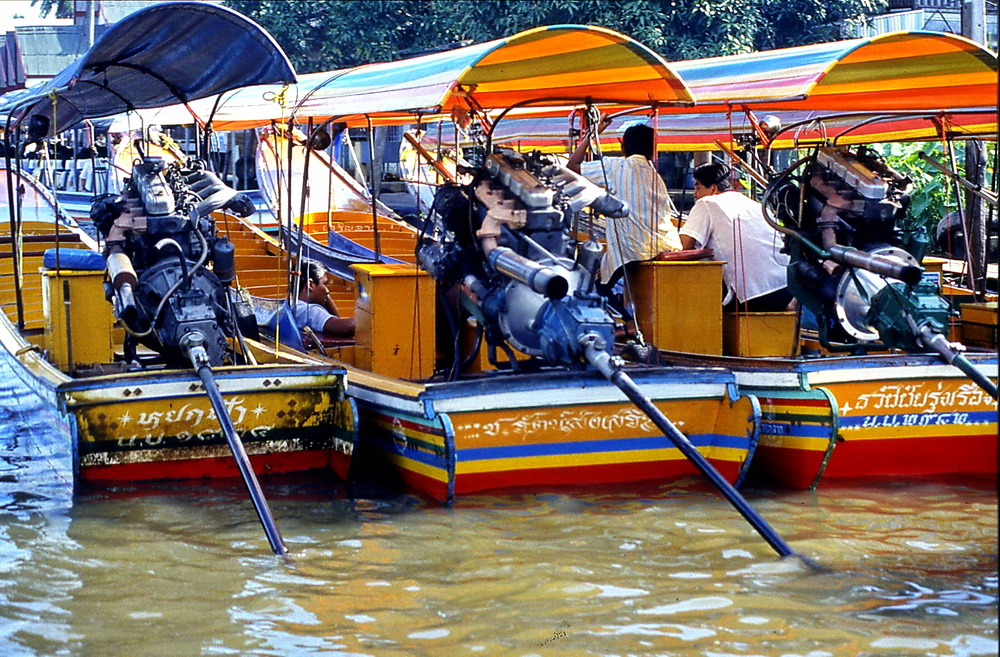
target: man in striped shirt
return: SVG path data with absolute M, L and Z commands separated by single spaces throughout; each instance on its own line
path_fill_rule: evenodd
M 628 205 L 629 215 L 618 219 L 606 218 L 606 235 L 607 247 L 600 267 L 598 291 L 608 297 L 615 284 L 624 275 L 627 284 L 639 262 L 653 259 L 662 252 L 681 250 L 681 242 L 677 229 L 671 220 L 677 213 L 672 203 L 666 186 L 653 165 L 654 146 L 653 129 L 644 124 L 630 126 L 624 133 L 621 141 L 624 157 L 607 157 L 589 162 L 583 162 L 590 140 L 585 139 L 579 144 L 566 165 L 596 184 L 604 187 Z M 611 118 L 602 115 L 599 127 L 599 133 L 611 124 Z

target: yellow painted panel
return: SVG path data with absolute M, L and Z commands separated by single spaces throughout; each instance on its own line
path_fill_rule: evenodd
M 214 410 L 206 395 L 191 394 L 125 401 L 114 401 L 85 405 L 74 410 L 80 430 L 81 442 L 116 440 L 121 446 L 138 447 L 144 446 L 155 447 L 167 439 L 175 438 L 187 444 L 197 444 L 202 436 L 215 436 L 220 431 Z M 238 432 L 259 433 L 275 427 L 314 427 L 332 423 L 346 426 L 349 414 L 348 407 L 336 400 L 330 390 L 313 389 L 309 390 L 276 390 L 225 395 L 225 403 L 234 426 Z
M 111 305 L 105 300 L 103 286 L 104 271 L 67 271 L 43 270 L 44 285 L 42 291 L 46 338 L 53 362 L 61 369 L 67 372 L 71 353 L 74 367 L 81 364 L 106 363 L 114 359 L 111 338 L 114 320 Z M 70 320 L 67 327 L 66 297 L 68 293 L 70 308 Z
M 434 338 L 435 319 L 434 282 L 426 273 L 409 264 L 362 264 L 351 266 L 355 272 L 356 288 L 355 308 L 357 352 L 356 361 L 359 366 L 375 373 L 398 378 L 425 378 L 433 374 L 436 349 Z
M 968 346 L 974 346 L 992 349 L 996 349 L 997 345 L 998 306 L 997 302 L 962 304 L 960 308 L 961 318 L 960 334 L 962 343 Z
M 727 311 L 724 315 L 724 351 L 725 355 L 751 357 L 778 356 L 787 356 L 791 354 L 796 332 L 796 312 L 735 313 Z
M 647 340 L 661 349 L 717 355 L 722 354 L 722 262 L 706 261 L 694 261 L 658 262 L 641 262 L 631 288 L 639 327 Z

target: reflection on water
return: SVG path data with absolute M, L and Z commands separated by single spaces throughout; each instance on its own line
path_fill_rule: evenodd
M 465 498 L 449 509 L 405 495 L 360 496 L 325 479 L 264 479 L 265 490 L 294 560 L 286 564 L 272 555 L 241 485 L 168 484 L 86 492 L 74 501 L 69 491 L 69 451 L 60 449 L 53 423 L 29 397 L 4 390 L 0 421 L 0 655 L 621 655 L 796 656 L 994 655 L 998 652 L 996 480 L 889 483 L 795 492 L 758 488 L 743 492 L 792 547 L 825 566 L 816 573 L 795 559 L 779 560 L 733 509 L 700 481 L 622 491 L 559 491 Z

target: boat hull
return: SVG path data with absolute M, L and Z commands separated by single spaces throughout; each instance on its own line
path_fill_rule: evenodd
M 210 403 L 198 379 L 192 373 L 180 371 L 93 381 L 78 381 L 60 387 L 67 413 L 72 414 L 80 480 L 85 483 L 185 478 L 239 477 L 239 472 Z M 314 366 L 292 367 L 261 367 L 251 368 L 219 368 L 215 374 L 231 420 L 257 473 L 275 474 L 324 468 L 346 479 L 355 441 L 355 405 L 343 395 L 343 374 L 334 369 L 317 372 Z
M 502 376 L 444 384 L 402 386 L 396 381 L 349 372 L 349 394 L 358 399 L 361 424 L 359 447 L 390 465 L 397 478 L 408 488 L 447 503 L 457 495 L 524 488 L 575 487 L 665 481 L 699 473 L 647 416 L 627 401 L 622 393 L 595 373 L 571 373 Z M 732 398 L 731 375 L 720 371 L 701 372 L 651 368 L 632 375 L 636 382 L 729 482 L 741 481 L 756 445 L 760 410 L 754 398 Z
M 813 488 L 826 481 L 945 475 L 996 475 L 998 458 L 997 402 L 957 369 L 930 355 L 883 355 L 804 360 L 762 359 L 755 363 L 735 358 L 731 362 L 742 392 L 759 398 L 762 410 L 762 430 L 751 472 L 795 488 Z M 993 381 L 997 378 L 997 356 L 992 354 L 968 354 L 968 358 Z M 706 361 L 718 366 L 722 361 L 716 358 Z
M 16 377 L 57 415 L 72 449 L 76 485 L 186 478 L 240 477 L 235 462 L 198 377 L 190 370 L 136 372 L 72 379 L 51 365 L 40 352 L 22 338 L 4 314 L 0 316 L 0 357 Z M 344 368 L 319 363 L 222 367 L 214 371 L 230 416 L 258 475 L 322 469 L 347 478 L 356 439 L 357 411 L 355 402 L 344 395 Z

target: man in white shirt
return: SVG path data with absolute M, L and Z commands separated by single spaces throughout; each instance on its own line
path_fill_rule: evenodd
M 335 304 L 327 289 L 328 275 L 324 266 L 316 261 L 304 260 L 300 268 L 299 283 L 300 287 L 297 301 L 294 305 L 294 313 L 296 324 L 301 328 L 308 327 L 315 332 L 337 337 L 352 337 L 354 333 L 354 319 L 339 317 Z
M 583 162 L 590 140 L 583 140 L 577 147 L 567 163 L 567 167 L 603 187 L 628 205 L 629 211 L 627 217 L 606 219 L 606 234 L 607 248 L 601 263 L 599 276 L 602 282 L 598 289 L 606 295 L 623 274 L 631 277 L 637 262 L 653 259 L 662 252 L 680 250 L 682 242 L 670 218 L 676 214 L 666 186 L 653 165 L 654 147 L 653 130 L 650 126 L 641 124 L 629 127 L 622 136 L 623 157 L 607 157 L 591 162 Z M 612 123 L 610 117 L 602 116 L 599 127 L 599 133 Z
M 751 312 L 776 312 L 795 309 L 795 302 L 787 287 L 787 275 L 788 255 L 779 252 L 783 245 L 779 235 L 764 219 L 760 204 L 741 193 L 731 190 L 730 169 L 725 165 L 712 163 L 698 166 L 694 171 L 694 196 L 696 201 L 680 231 L 680 238 L 684 249 L 708 248 L 714 252 L 713 260 L 724 261 L 723 276 L 729 290 L 724 302 L 729 309 Z

